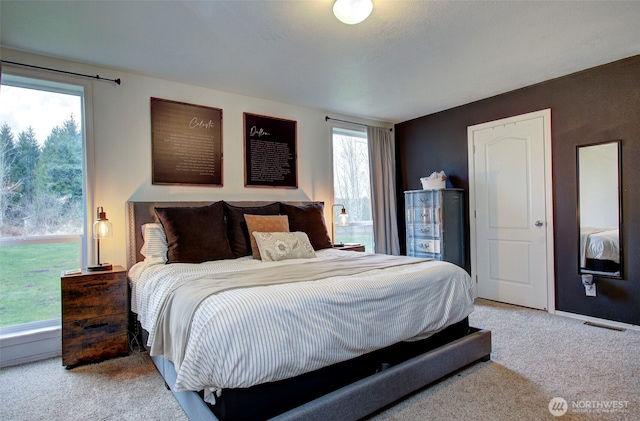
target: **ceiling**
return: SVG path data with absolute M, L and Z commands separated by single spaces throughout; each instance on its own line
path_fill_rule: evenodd
M 375 0 L 372 15 L 361 24 L 350 26 L 339 22 L 332 14 L 333 0 L 294 1 L 0 1 L 1 46 L 219 90 L 286 103 L 318 108 L 331 112 L 395 123 L 415 118 L 640 53 L 640 1 L 409 1 Z

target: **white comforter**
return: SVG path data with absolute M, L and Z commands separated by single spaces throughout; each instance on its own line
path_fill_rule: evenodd
M 619 264 L 620 259 L 619 248 L 619 234 L 617 228 L 605 228 L 583 227 L 581 230 L 581 268 L 586 267 L 586 259 L 610 260 Z
M 313 281 L 228 290 L 209 297 L 195 311 L 183 360 L 177 372 L 176 390 L 204 390 L 208 401 L 214 401 L 212 393 L 227 388 L 240 388 L 296 376 L 402 341 L 425 338 L 466 317 L 473 311 L 473 285 L 467 273 L 456 265 L 437 261 L 427 261 L 421 263 L 369 271 L 355 275 L 332 277 Z M 135 265 L 129 272 L 132 288 L 132 311 L 136 312 L 142 325 L 149 333 L 149 344 L 154 340 L 156 322 L 163 302 L 172 290 L 181 284 L 208 274 L 254 269 L 262 265 L 300 265 L 303 272 L 305 259 L 286 260 L 279 262 L 261 262 L 250 257 L 197 264 L 148 265 L 142 262 Z M 355 259 L 363 253 L 329 250 L 317 251 L 317 259 L 330 260 L 350 252 Z

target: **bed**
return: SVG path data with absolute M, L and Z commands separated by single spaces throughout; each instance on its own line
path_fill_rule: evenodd
M 446 262 L 334 250 L 330 247 L 321 202 L 128 202 L 128 261 L 131 290 L 131 307 L 156 367 L 190 419 L 360 419 L 414 391 L 476 361 L 490 359 L 491 332 L 468 326 L 468 315 L 473 309 L 473 286 L 466 272 Z
M 613 227 L 583 227 L 580 231 L 581 270 L 585 271 L 589 271 L 598 273 L 619 272 L 620 268 L 620 257 L 619 232 L 617 228 Z

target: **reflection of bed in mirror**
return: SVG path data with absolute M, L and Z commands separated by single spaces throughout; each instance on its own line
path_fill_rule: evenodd
M 585 271 L 602 272 L 619 272 L 620 266 L 620 259 L 619 236 L 618 228 L 614 227 L 583 227 L 581 230 L 581 269 Z

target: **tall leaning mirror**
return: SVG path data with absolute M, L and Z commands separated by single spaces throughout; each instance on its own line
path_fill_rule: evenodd
M 621 142 L 617 140 L 603 143 L 580 146 L 577 149 L 578 177 L 578 211 L 579 237 L 579 272 L 618 278 L 622 277 L 622 258 L 620 226 L 621 226 L 620 163 Z

